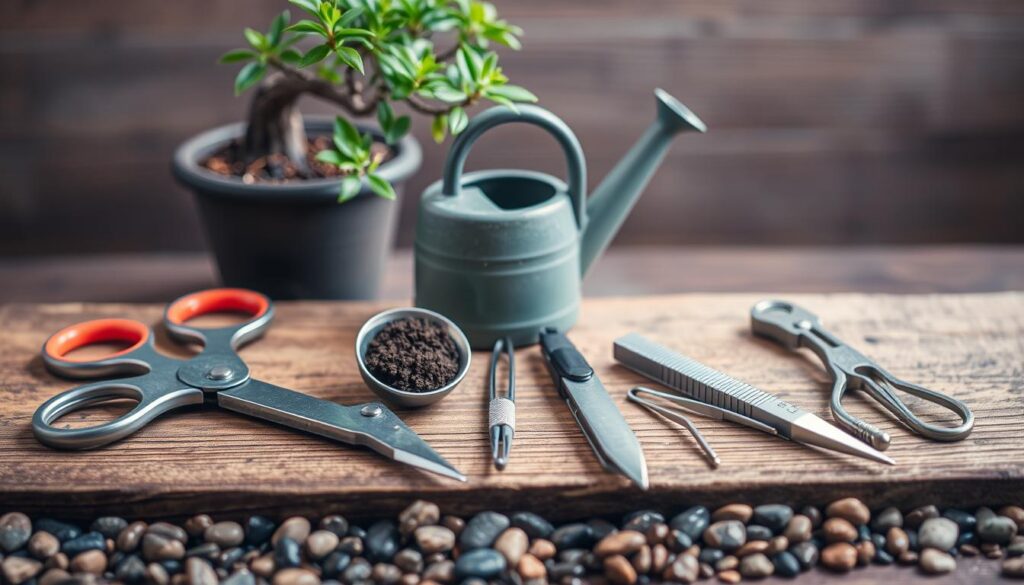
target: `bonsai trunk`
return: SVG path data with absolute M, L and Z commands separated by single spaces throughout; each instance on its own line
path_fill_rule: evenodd
M 247 165 L 262 157 L 267 157 L 268 171 L 274 176 L 281 174 L 271 155 L 283 155 L 293 163 L 305 178 L 311 173 L 306 160 L 308 142 L 303 121 L 296 103 L 301 94 L 309 90 L 305 82 L 276 73 L 267 77 L 256 90 L 250 106 L 247 128 L 241 147 L 240 157 Z

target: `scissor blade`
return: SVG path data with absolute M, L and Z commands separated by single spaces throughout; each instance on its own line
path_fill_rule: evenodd
M 241 386 L 217 393 L 219 405 L 230 410 L 346 443 L 365 446 L 393 460 L 462 481 L 467 479 L 413 431 L 393 412 L 381 403 L 370 403 L 351 406 L 345 406 L 256 380 L 251 380 Z
M 567 395 L 567 404 L 595 453 L 604 466 L 627 477 L 643 490 L 648 489 L 649 485 L 647 466 L 642 448 L 637 438 L 603 385 L 598 378 L 594 377 L 584 383 L 561 379 Z

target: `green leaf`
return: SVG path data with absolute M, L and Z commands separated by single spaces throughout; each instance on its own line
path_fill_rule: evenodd
M 267 37 L 270 47 L 277 47 L 282 38 L 282 35 L 290 19 L 290 14 L 286 9 L 274 19 Z
M 382 130 L 387 133 L 394 121 L 394 115 L 393 110 L 389 104 L 385 101 L 379 103 L 377 110 L 377 118 Z
M 235 94 L 238 95 L 250 88 L 262 79 L 266 71 L 266 66 L 258 62 L 250 62 L 241 69 L 235 79 Z
M 439 114 L 435 116 L 432 125 L 432 135 L 435 142 L 440 143 L 444 141 L 446 133 L 447 123 L 447 116 L 444 114 Z
M 455 107 L 450 111 L 448 125 L 450 133 L 454 136 L 462 132 L 468 124 L 468 117 L 462 107 Z
M 362 57 L 356 50 L 349 47 L 338 46 L 335 51 L 338 56 L 345 64 L 361 73 L 364 73 Z
M 526 89 L 519 86 L 511 85 L 499 85 L 488 87 L 484 93 L 486 97 L 493 99 L 495 96 L 502 97 L 515 102 L 529 102 L 531 103 L 539 101 L 537 97 Z
M 302 56 L 299 52 L 294 49 L 286 49 L 281 52 L 279 56 L 282 61 L 286 63 L 292 64 L 296 64 L 301 61 Z
M 360 193 L 362 186 L 362 181 L 357 175 L 351 175 L 342 179 L 338 199 L 338 203 L 343 203 L 355 197 Z
M 464 44 L 458 49 L 456 56 L 456 64 L 464 81 L 477 81 L 479 77 L 481 63 L 478 55 Z
M 330 47 L 325 44 L 323 45 L 319 45 L 309 50 L 301 59 L 299 63 L 299 67 L 306 67 L 321 61 L 330 53 Z
M 245 28 L 244 33 L 245 37 L 252 47 L 261 51 L 265 50 L 268 46 L 266 37 L 261 33 L 251 28 Z
M 363 7 L 355 6 L 346 11 L 338 21 L 338 25 L 345 27 L 349 26 L 351 24 L 362 15 L 364 11 Z
M 336 26 L 334 30 L 335 36 L 341 38 L 359 37 L 372 38 L 376 36 L 373 32 L 364 29 L 356 28 L 345 28 Z
M 356 128 L 350 123 L 340 116 L 336 116 L 334 124 L 334 130 L 333 141 L 338 150 L 353 160 L 357 160 L 366 156 L 362 144 L 362 138 Z
M 401 140 L 408 132 L 411 126 L 411 120 L 409 116 L 402 116 L 396 120 L 385 134 L 385 139 L 388 144 L 394 144 Z
M 347 162 L 338 151 L 326 149 L 316 153 L 315 159 L 319 161 L 339 166 Z
M 318 6 L 319 2 L 316 0 L 289 0 L 290 3 L 315 16 L 319 16 L 318 10 Z
M 258 56 L 254 51 L 243 49 L 236 49 L 226 53 L 219 58 L 219 63 L 226 64 L 252 59 Z
M 371 190 L 377 195 L 386 199 L 393 200 L 396 198 L 396 194 L 392 186 L 389 182 L 378 175 L 370 174 L 366 177 Z
M 504 97 L 497 95 L 488 95 L 487 98 L 494 102 L 507 107 L 518 114 L 519 110 L 515 103 L 508 99 Z
M 441 85 L 430 89 L 430 92 L 435 99 L 450 103 L 462 103 L 469 97 L 463 92 L 446 85 Z
M 288 27 L 285 31 L 303 34 L 316 34 L 324 37 L 328 36 L 325 28 L 319 23 L 309 20 L 302 20 Z

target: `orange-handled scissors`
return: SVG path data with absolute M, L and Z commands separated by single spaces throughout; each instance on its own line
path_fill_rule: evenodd
M 220 288 L 188 294 L 167 305 L 162 322 L 173 339 L 182 342 L 198 342 L 204 347 L 200 354 L 183 361 L 157 353 L 151 328 L 141 322 L 123 319 L 102 319 L 71 325 L 50 337 L 41 350 L 46 367 L 53 373 L 70 378 L 103 378 L 58 394 L 39 406 L 33 418 L 33 432 L 39 441 L 51 447 L 70 449 L 92 449 L 117 441 L 137 431 L 161 414 L 182 406 L 209 402 L 226 409 L 351 444 L 366 446 L 394 460 L 464 481 L 464 477 L 381 402 L 345 406 L 253 379 L 235 350 L 265 334 L 273 318 L 273 304 L 265 295 L 246 289 Z M 65 414 L 100 403 L 127 398 L 138 401 L 137 406 L 114 420 L 86 428 L 57 428 L 52 423 Z M 250 316 L 244 323 L 222 327 L 204 328 L 187 325 L 189 320 L 201 315 L 222 312 L 240 312 Z M 68 354 L 74 350 L 90 344 L 116 341 L 130 343 L 129 347 L 98 359 L 80 359 Z

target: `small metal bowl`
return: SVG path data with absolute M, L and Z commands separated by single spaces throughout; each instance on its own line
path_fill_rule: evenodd
M 364 381 L 373 392 L 390 404 L 406 407 L 422 407 L 433 403 L 445 397 L 462 381 L 468 371 L 471 359 L 471 350 L 468 340 L 462 330 L 450 320 L 442 315 L 429 310 L 418 308 L 397 308 L 378 313 L 366 321 L 357 334 L 355 349 L 359 371 Z M 389 323 L 404 318 L 423 319 L 444 326 L 458 348 L 459 356 L 459 370 L 455 377 L 447 384 L 437 389 L 425 392 L 411 392 L 392 387 L 376 379 L 366 366 L 364 356 L 370 343 L 384 326 Z

